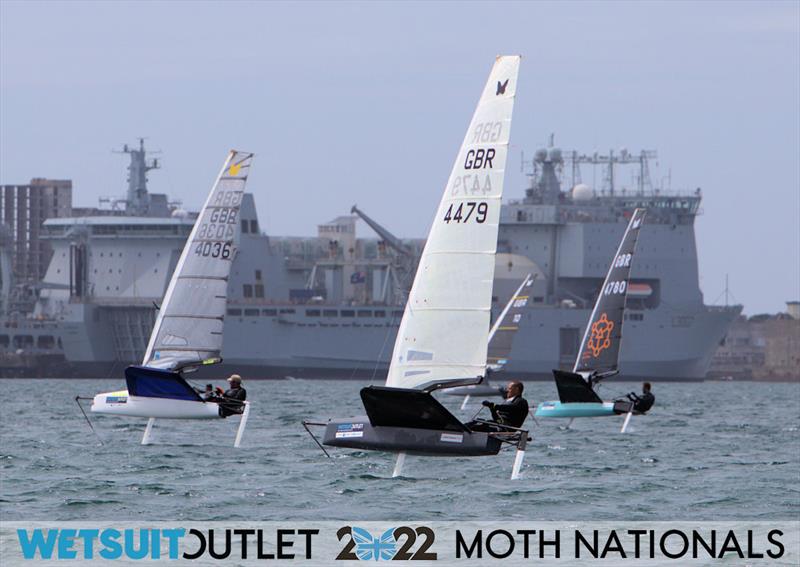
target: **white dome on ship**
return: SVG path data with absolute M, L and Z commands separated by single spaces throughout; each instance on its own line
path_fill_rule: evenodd
M 171 216 L 174 218 L 187 218 L 189 215 L 188 211 L 179 208 L 172 211 Z
M 562 161 L 562 152 L 560 148 L 553 147 L 549 149 L 548 153 L 548 157 L 551 162 L 558 162 Z
M 591 187 L 585 184 L 581 183 L 574 186 L 572 190 L 572 196 L 573 200 L 578 201 L 586 201 L 590 200 L 594 198 L 594 192 Z
M 544 162 L 547 157 L 547 150 L 542 148 L 537 150 L 536 151 L 534 155 L 534 160 L 537 162 Z

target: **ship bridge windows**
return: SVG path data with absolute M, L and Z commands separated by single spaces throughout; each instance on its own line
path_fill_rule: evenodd
M 401 319 L 402 318 L 404 313 L 403 310 L 396 310 L 392 311 L 392 317 L 397 319 Z
M 278 314 L 276 309 L 263 309 L 262 312 L 262 316 L 274 317 Z
M 42 349 L 51 349 L 55 347 L 55 338 L 50 335 L 40 335 L 37 339 L 37 348 Z
M 644 317 L 644 313 L 625 313 L 624 315 L 624 319 L 626 320 L 635 321 L 643 321 Z
M 382 310 L 378 310 L 374 311 L 374 317 L 379 318 L 385 318 L 386 316 L 386 312 Z
M 234 308 L 231 308 L 227 309 L 227 314 L 231 316 L 241 316 L 242 314 L 242 309 Z
M 338 311 L 334 309 L 326 309 L 324 310 L 323 311 L 323 316 L 326 317 L 338 317 Z
M 359 310 L 358 313 L 358 317 L 361 318 L 365 318 L 372 317 L 372 311 L 370 310 Z
M 3 334 L 1 335 L 0 336 L 0 347 L 4 348 L 8 348 L 10 344 L 10 339 L 9 335 Z
M 350 318 L 355 317 L 355 311 L 353 310 L 341 310 L 341 317 L 348 317 Z
M 295 314 L 297 310 L 293 309 L 280 309 L 279 313 L 283 315 L 284 314 Z
M 305 313 L 306 317 L 320 317 L 322 312 L 318 309 L 307 309 Z
M 259 309 L 244 309 L 244 315 L 247 316 L 259 316 Z

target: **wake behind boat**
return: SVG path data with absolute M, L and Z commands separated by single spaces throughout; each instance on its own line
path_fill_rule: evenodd
M 235 414 L 242 414 L 234 446 L 239 446 L 250 409 L 249 403 L 220 397 L 203 398 L 184 378 L 184 374 L 203 366 L 221 362 L 221 355 L 228 282 L 232 262 L 235 256 L 240 230 L 239 214 L 245 187 L 253 157 L 252 153 L 231 150 L 196 221 L 174 271 L 158 314 L 141 366 L 130 366 L 125 370 L 126 390 L 96 394 L 92 399 L 91 413 L 149 418 L 142 442 L 147 445 L 156 418 L 169 419 L 219 419 Z
M 603 401 L 593 389 L 602 380 L 618 373 L 619 357 L 626 299 L 630 280 L 630 274 L 638 237 L 647 210 L 637 208 L 633 212 L 627 228 L 601 288 L 589 321 L 586 327 L 574 367 L 572 372 L 553 370 L 560 401 L 548 401 L 540 403 L 535 413 L 537 418 L 561 418 L 598 417 L 625 414 L 626 418 L 622 429 L 624 433 L 633 410 L 633 403 L 629 400 Z
M 325 425 L 323 445 L 369 450 L 390 451 L 399 454 L 393 476 L 399 476 L 406 453 L 430 456 L 467 456 L 496 455 L 506 441 L 519 447 L 513 476 L 518 475 L 528 431 L 499 425 L 491 431 L 479 431 L 460 421 L 432 396 L 432 391 L 481 382 L 486 367 L 492 290 L 503 184 L 520 57 L 506 56 L 497 58 L 481 96 L 443 194 L 416 273 L 396 339 L 385 386 L 363 388 L 360 395 L 366 411 L 366 416 L 303 425 Z

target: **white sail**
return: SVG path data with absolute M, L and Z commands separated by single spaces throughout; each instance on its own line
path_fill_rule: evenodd
M 501 202 L 512 115 L 520 60 L 520 56 L 502 56 L 497 58 L 481 96 L 446 186 L 424 249 L 399 329 L 386 382 L 387 386 L 423 389 L 431 385 L 475 379 L 485 372 L 492 292 Z
M 228 156 L 198 217 L 179 259 L 158 314 L 143 361 L 144 366 L 171 369 L 211 362 L 219 358 L 222 349 L 223 323 L 226 307 L 228 279 L 240 233 L 240 207 L 253 156 L 252 153 L 231 151 Z

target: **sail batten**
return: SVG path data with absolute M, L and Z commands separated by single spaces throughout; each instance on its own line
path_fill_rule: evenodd
M 143 366 L 173 369 L 199 364 L 206 360 L 220 358 L 229 274 L 240 235 L 240 210 L 248 173 L 252 162 L 253 154 L 231 150 L 200 212 L 175 269 L 157 317 L 143 361 Z
M 422 389 L 434 384 L 459 383 L 482 376 L 485 371 L 496 249 L 511 122 L 520 59 L 517 55 L 497 58 L 484 88 L 440 200 L 417 270 L 397 336 L 386 382 L 387 386 Z

